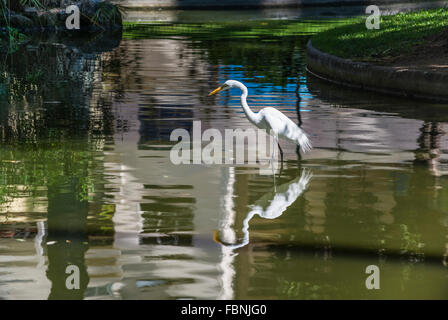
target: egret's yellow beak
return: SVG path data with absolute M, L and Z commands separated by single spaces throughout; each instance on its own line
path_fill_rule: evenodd
M 216 243 L 221 244 L 223 243 L 220 240 L 219 236 L 219 232 L 218 230 L 214 230 L 213 237 L 213 239 Z
M 221 91 L 223 88 L 221 85 L 220 87 L 219 87 L 211 92 L 210 91 L 209 96 L 211 96 Z

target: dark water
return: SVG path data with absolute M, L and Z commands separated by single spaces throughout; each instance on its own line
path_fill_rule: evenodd
M 268 21 L 212 26 L 187 25 L 152 28 L 139 27 L 124 34 L 121 42 L 92 40 L 79 44 L 32 42 L 3 59 L 0 110 L 0 299 L 178 299 L 265 299 L 448 298 L 446 257 L 448 253 L 447 106 L 400 99 L 333 86 L 313 78 L 306 73 L 304 47 L 311 34 L 335 22 L 323 20 L 296 25 L 291 22 L 270 28 Z M 301 125 L 309 134 L 315 149 L 298 159 L 294 146 L 282 141 L 285 162 L 274 193 L 272 176 L 259 174 L 258 167 L 226 165 L 172 165 L 170 133 L 175 128 L 191 129 L 194 120 L 201 120 L 203 129 L 249 128 L 250 124 L 240 109 L 238 90 L 210 98 L 206 94 L 227 79 L 241 80 L 249 87 L 249 104 L 254 110 L 273 105 Z M 380 290 L 366 290 L 366 266 L 377 265 L 380 270 Z M 79 268 L 80 289 L 68 290 L 66 284 L 68 265 Z

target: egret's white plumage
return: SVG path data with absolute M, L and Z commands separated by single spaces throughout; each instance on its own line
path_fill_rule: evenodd
M 289 118 L 277 109 L 270 107 L 264 108 L 257 113 L 254 113 L 249 107 L 246 100 L 248 95 L 248 90 L 246 86 L 240 82 L 235 80 L 228 80 L 220 87 L 210 93 L 209 95 L 235 87 L 240 89 L 242 91 L 241 100 L 241 105 L 248 120 L 258 128 L 266 130 L 277 139 L 282 138 L 299 145 L 302 152 L 307 152 L 312 148 L 311 143 L 305 132 Z

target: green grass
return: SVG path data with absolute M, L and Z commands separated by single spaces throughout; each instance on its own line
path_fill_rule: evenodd
M 448 24 L 448 9 L 436 9 L 434 10 L 426 10 L 410 13 L 399 14 L 392 16 L 385 16 L 380 18 L 380 29 L 376 29 L 368 30 L 365 25 L 365 17 L 360 17 L 352 18 L 348 24 L 327 30 L 318 34 L 312 38 L 312 42 L 315 47 L 323 51 L 340 57 L 366 61 L 370 61 L 389 56 L 394 56 L 413 49 L 415 46 L 424 42 L 426 37 L 432 35 L 440 33 Z

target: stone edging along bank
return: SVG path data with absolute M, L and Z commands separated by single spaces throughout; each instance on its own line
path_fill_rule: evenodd
M 415 70 L 397 70 L 391 67 L 378 66 L 361 62 L 356 62 L 325 53 L 315 48 L 309 39 L 306 52 L 307 54 L 307 69 L 312 75 L 325 80 L 352 87 L 401 96 L 427 99 L 437 101 L 448 102 L 448 73 L 434 72 Z

